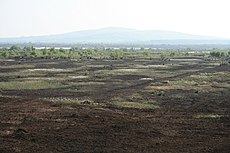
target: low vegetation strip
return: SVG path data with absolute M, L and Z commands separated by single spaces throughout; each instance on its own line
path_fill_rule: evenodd
M 153 109 L 160 108 L 158 105 L 145 102 L 125 102 L 117 101 L 113 101 L 112 104 L 113 105 L 116 107 L 121 108 L 126 108 L 141 109 Z
M 0 82 L 0 89 L 3 90 L 29 90 L 40 89 L 44 89 L 59 88 L 64 87 L 66 86 L 58 82 L 54 82 L 40 81 L 12 81 L 10 82 Z
M 44 98 L 40 100 L 43 100 L 48 101 L 56 103 L 64 104 L 81 105 L 89 106 L 94 107 L 102 107 L 100 108 L 107 107 L 124 108 L 141 109 L 153 109 L 160 108 L 159 106 L 153 103 L 143 102 L 136 102 L 118 101 L 113 101 L 106 103 L 101 103 L 93 101 L 94 100 L 86 99 L 71 98 L 65 97 L 53 97 L 49 98 Z

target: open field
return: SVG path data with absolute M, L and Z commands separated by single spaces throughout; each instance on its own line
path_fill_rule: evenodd
M 6 153 L 15 152 L 54 152 L 68 153 L 72 152 L 81 153 L 100 153 L 104 152 L 131 153 L 137 152 L 150 153 L 156 152 L 165 153 L 228 153 L 230 149 L 230 64 L 221 65 L 217 60 L 206 60 L 201 57 L 180 57 L 167 60 L 162 60 L 157 58 L 127 59 L 120 60 L 92 59 L 79 60 L 61 59 L 53 59 L 1 60 L 0 67 L 0 152 Z

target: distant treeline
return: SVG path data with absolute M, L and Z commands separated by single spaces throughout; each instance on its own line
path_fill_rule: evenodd
M 80 44 L 74 43 L 0 43 L 0 47 L 10 48 L 11 46 L 16 45 L 22 47 L 27 46 L 42 47 L 46 46 L 48 48 L 56 48 L 56 47 L 60 48 L 64 48 L 69 47 L 69 48 L 79 46 L 77 47 L 84 48 L 142 48 L 149 48 L 168 49 L 180 49 L 182 50 L 186 48 L 192 48 L 198 50 L 210 50 L 214 48 L 225 49 L 223 50 L 228 49 L 230 48 L 230 44 L 217 44 L 219 43 L 213 44 L 170 44 L 166 44 L 162 43 L 156 44 L 150 42 L 148 43 L 78 43 Z
M 181 49 L 163 49 L 141 48 L 103 48 L 105 47 L 97 48 L 91 48 L 73 47 L 69 49 L 65 49 L 61 48 L 57 49 L 53 48 L 49 48 L 37 49 L 32 46 L 26 46 L 22 47 L 15 45 L 14 45 L 9 48 L 1 48 L 0 51 L 0 57 L 3 58 L 70 58 L 77 59 L 88 58 L 86 59 L 95 58 L 105 58 L 116 59 L 141 57 L 145 58 L 147 57 L 151 58 L 158 57 L 162 58 L 173 57 L 178 55 L 182 55 L 186 56 L 190 54 L 194 54 L 195 53 L 203 55 L 207 55 L 207 51 L 201 52 L 203 51 L 197 51 L 193 49 L 189 48 Z M 230 51 L 228 50 L 224 50 L 212 49 L 208 54 L 209 56 L 218 58 L 225 57 L 229 57 L 230 55 Z

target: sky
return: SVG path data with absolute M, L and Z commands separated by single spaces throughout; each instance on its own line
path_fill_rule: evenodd
M 182 32 L 192 34 L 230 38 L 230 22 L 229 18 L 230 12 L 230 0 L 0 0 L 0 38 L 9 37 L 30 36 L 34 36 L 56 34 L 90 29 L 94 29 L 108 27 L 120 27 L 133 28 L 141 30 L 162 30 Z

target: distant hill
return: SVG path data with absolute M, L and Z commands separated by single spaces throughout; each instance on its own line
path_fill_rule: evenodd
M 193 43 L 204 44 L 230 44 L 230 40 L 222 38 L 205 36 L 194 35 L 177 32 L 170 31 L 152 30 L 139 30 L 126 28 L 110 27 L 106 28 L 91 30 L 87 30 L 67 33 L 54 35 L 40 36 L 23 37 L 11 38 L 0 38 L 0 43 L 30 43 L 28 42 L 35 43 L 137 43 L 139 44 L 144 43 L 167 44 L 184 44 L 188 43 L 189 44 Z

